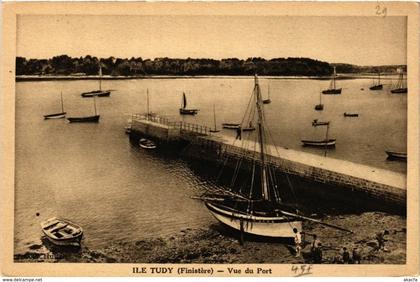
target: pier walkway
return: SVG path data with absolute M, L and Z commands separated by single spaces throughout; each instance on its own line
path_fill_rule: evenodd
M 269 164 L 286 173 L 297 176 L 310 181 L 331 185 L 364 193 L 374 198 L 402 207 L 406 206 L 406 178 L 405 174 L 342 160 L 325 157 L 305 152 L 267 145 L 266 153 Z M 239 158 L 245 158 L 258 161 L 259 146 L 254 142 L 246 139 L 238 140 L 230 136 L 224 135 L 222 131 L 218 133 L 211 133 L 209 127 L 188 123 L 171 121 L 163 117 L 153 116 L 148 117 L 138 115 L 133 116 L 132 131 L 157 139 L 168 142 L 182 140 L 189 142 L 197 146 L 217 148 L 219 156 L 226 155 Z

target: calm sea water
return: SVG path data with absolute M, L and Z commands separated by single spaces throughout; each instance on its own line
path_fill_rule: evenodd
M 116 89 L 109 98 L 97 98 L 97 108 L 102 117 L 98 124 L 70 124 L 63 120 L 43 120 L 43 115 L 60 111 L 60 91 L 63 92 L 65 110 L 68 116 L 89 115 L 93 113 L 93 100 L 80 98 L 80 92 L 96 89 L 98 85 L 96 81 L 71 81 L 19 82 L 16 86 L 16 165 L 15 214 L 15 253 L 26 252 L 32 245 L 41 244 L 40 220 L 54 216 L 63 216 L 81 224 L 85 230 L 84 244 L 90 248 L 105 247 L 109 242 L 138 240 L 149 237 L 167 235 L 189 227 L 206 227 L 215 222 L 201 202 L 191 199 L 210 185 L 192 172 L 186 163 L 177 159 L 169 159 L 131 146 L 123 129 L 131 113 L 146 112 L 146 89 L 149 89 L 151 111 L 179 120 L 213 126 L 213 105 L 215 105 L 218 128 L 222 122 L 240 122 L 253 88 L 253 78 L 218 78 L 184 79 L 172 79 L 116 80 L 103 81 L 103 88 Z M 388 85 L 381 91 L 368 91 L 371 80 L 361 79 L 338 81 L 339 87 L 343 87 L 342 95 L 323 95 L 324 112 L 316 112 L 313 108 L 319 101 L 319 92 L 328 86 L 328 81 L 302 79 L 269 79 L 259 78 L 264 97 L 266 98 L 269 84 L 272 103 L 265 106 L 267 122 L 276 145 L 319 154 L 323 152 L 301 146 L 300 138 L 323 138 L 326 128 L 315 128 L 310 125 L 314 118 L 331 121 L 330 137 L 337 138 L 337 148 L 328 153 L 329 157 L 343 159 L 400 172 L 406 172 L 406 163 L 386 161 L 385 149 L 406 150 L 407 106 L 407 96 L 390 94 Z M 189 106 L 200 108 L 199 115 L 179 117 L 178 112 L 183 91 L 187 94 Z M 358 112 L 359 118 L 344 118 L 343 112 Z

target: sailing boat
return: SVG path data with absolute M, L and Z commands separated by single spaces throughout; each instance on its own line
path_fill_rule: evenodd
M 330 122 L 320 122 L 316 119 L 312 122 L 312 126 L 316 127 L 319 126 L 327 126 L 325 139 L 321 140 L 300 140 L 303 144 L 303 146 L 307 146 L 325 148 L 325 154 L 324 154 L 326 157 L 326 149 L 333 147 L 335 147 L 336 141 L 336 139 L 331 139 L 328 137 L 329 129 Z
M 336 67 L 334 67 L 334 70 L 331 82 L 330 83 L 329 89 L 325 90 L 322 91 L 323 94 L 341 94 L 341 92 L 342 88 L 336 88 L 336 83 L 335 81 L 337 76 L 336 71 Z
M 196 115 L 198 113 L 199 109 L 190 109 L 186 108 L 187 104 L 187 101 L 185 93 L 183 92 L 181 107 L 179 110 L 180 114 L 185 115 Z
M 103 97 L 109 97 L 110 95 L 111 90 L 103 90 L 101 89 L 102 73 L 102 68 L 103 67 L 99 66 L 99 90 L 95 90 L 87 92 L 82 93 L 81 96 L 84 97 L 96 97 L 94 96 Z
M 210 129 L 210 132 L 215 133 L 219 132 L 221 131 L 217 129 L 216 117 L 215 106 L 213 103 L 213 107 L 214 121 L 214 129 Z
M 399 78 L 397 84 L 395 88 L 391 90 L 391 93 L 400 94 L 407 93 L 408 89 L 407 89 L 406 85 L 404 85 L 403 71 L 400 67 L 397 71 L 399 74 Z
M 71 117 L 67 118 L 69 122 L 95 122 L 97 123 L 99 121 L 100 115 L 97 114 L 96 101 L 96 95 L 95 95 L 93 100 L 94 102 L 94 109 L 95 115 L 90 116 L 78 117 Z
M 270 87 L 268 84 L 268 99 L 263 100 L 263 104 L 270 104 L 271 103 L 270 94 Z
M 319 99 L 319 101 L 320 99 L 319 104 L 315 105 L 315 110 L 320 111 L 322 111 L 324 109 L 324 105 L 322 103 L 322 98 L 321 98 L 322 96 L 320 91 L 319 96 L 320 96 Z
M 44 119 L 57 119 L 64 118 L 66 114 L 66 112 L 64 112 L 63 101 L 62 92 L 60 93 L 61 99 L 61 107 L 62 111 L 61 112 L 52 114 L 44 115 Z
M 378 71 L 378 79 L 377 83 L 370 87 L 369 89 L 372 90 L 382 90 L 383 88 L 383 84 L 380 83 L 380 74 Z
M 294 237 L 293 229 L 302 230 L 302 223 L 300 217 L 295 211 L 291 212 L 289 207 L 281 201 L 277 187 L 274 175 L 267 163 L 266 132 L 262 98 L 257 76 L 255 76 L 255 85 L 253 93 L 257 103 L 251 103 L 252 107 L 256 107 L 258 115 L 257 118 L 257 134 L 259 149 L 259 159 L 254 162 L 250 191 L 248 196 L 244 196 L 244 193 L 229 193 L 226 197 L 221 199 L 213 198 L 204 198 L 205 205 L 213 216 L 222 223 L 242 232 L 267 237 Z M 260 181 L 257 181 L 256 173 L 260 177 Z

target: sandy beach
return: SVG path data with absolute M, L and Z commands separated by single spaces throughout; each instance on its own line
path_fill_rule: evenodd
M 327 216 L 323 218 L 324 222 L 353 230 L 353 234 L 326 227 L 316 223 L 304 222 L 303 248 L 301 257 L 295 258 L 293 241 L 259 240 L 245 236 L 245 242 L 241 246 L 238 233 L 230 231 L 220 224 L 215 224 L 206 228 L 192 229 L 188 228 L 166 237 L 160 237 L 149 239 L 141 239 L 131 242 L 112 242 L 106 247 L 102 249 L 91 249 L 83 244 L 81 248 L 69 249 L 58 248 L 43 240 L 43 245 L 33 245 L 30 252 L 15 255 L 15 261 L 26 262 L 34 261 L 43 262 L 75 262 L 98 263 L 229 263 L 276 263 L 280 264 L 313 263 L 310 252 L 310 245 L 313 239 L 312 234 L 317 234 L 318 238 L 322 243 L 323 258 L 321 263 L 340 263 L 342 248 L 346 247 L 350 251 L 357 247 L 362 257 L 361 264 L 404 264 L 406 259 L 406 218 L 401 216 L 375 212 L 370 212 L 357 215 Z M 386 250 L 377 250 L 377 242 L 374 234 L 385 230 L 389 230 L 385 244 Z

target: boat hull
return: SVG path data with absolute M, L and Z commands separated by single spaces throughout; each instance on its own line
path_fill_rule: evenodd
M 338 88 L 340 89 L 331 89 L 323 90 L 322 93 L 325 94 L 341 94 L 342 88 Z
M 400 94 L 407 93 L 408 91 L 408 89 L 406 88 L 396 88 L 398 89 L 393 89 L 392 88 L 391 93 Z
M 343 113 L 344 117 L 357 117 L 360 115 L 353 113 L 344 113 L 344 115 Z
M 271 99 L 265 99 L 267 100 L 263 100 L 263 104 L 270 104 L 271 103 Z
M 318 111 L 320 111 L 324 109 L 324 105 L 322 104 L 317 104 L 314 109 Z
M 329 147 L 335 147 L 336 141 L 336 139 L 330 139 L 326 140 L 317 141 L 311 140 L 301 140 L 301 141 L 303 144 L 303 146 L 318 147 L 324 147 L 322 148 Z
M 77 122 L 84 122 L 89 123 L 87 122 L 95 123 L 99 122 L 100 115 L 94 115 L 96 116 L 79 117 L 71 117 L 67 118 L 68 121 L 72 123 Z
M 246 127 L 248 128 L 244 128 L 241 130 L 246 132 L 247 131 L 253 131 L 257 128 L 253 127 Z
M 370 87 L 369 89 L 372 90 L 382 90 L 383 89 L 383 85 L 381 84 L 377 85 L 375 85 Z
M 44 119 L 60 119 L 65 117 L 66 113 L 67 112 L 63 112 L 59 113 L 46 115 L 44 115 Z
M 228 129 L 235 129 L 239 128 L 240 124 L 234 123 L 223 123 L 222 126 L 223 128 Z
M 183 115 L 196 115 L 198 113 L 198 109 L 192 109 L 180 108 L 179 111 L 180 114 Z
M 96 90 L 97 91 L 93 91 L 82 93 L 81 96 L 85 98 L 94 97 L 94 96 L 101 97 L 109 97 L 111 92 L 110 91 L 106 91 Z
M 139 140 L 139 146 L 144 149 L 153 150 L 151 149 L 156 149 L 157 146 L 156 145 L 153 141 L 143 138 Z
M 206 206 L 210 212 L 217 220 L 226 225 L 239 231 L 243 230 L 243 232 L 254 235 L 267 237 L 280 238 L 294 238 L 293 228 L 296 228 L 299 232 L 302 231 L 302 225 L 301 221 L 282 216 L 270 217 L 247 215 L 226 210 L 210 202 L 205 202 Z
M 65 246 L 80 246 L 83 235 L 83 229 L 76 224 L 66 219 L 55 218 L 51 218 L 41 223 L 41 227 L 44 234 L 49 241 L 56 245 Z M 58 237 L 59 234 L 62 237 Z
M 401 152 L 386 151 L 386 152 L 388 156 L 388 158 L 393 159 L 397 159 L 406 160 L 407 158 L 407 153 Z

